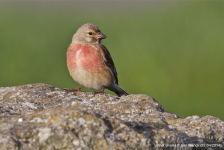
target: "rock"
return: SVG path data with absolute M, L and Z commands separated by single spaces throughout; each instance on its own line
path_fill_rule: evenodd
M 100 149 L 104 150 L 109 149 L 224 149 L 224 122 L 218 118 L 210 116 L 199 117 L 197 116 L 192 116 L 185 118 L 179 116 L 165 111 L 161 105 L 151 97 L 143 94 L 118 97 L 105 94 L 97 94 L 82 92 L 71 92 L 45 84 L 31 84 L 14 87 L 4 87 L 0 88 L 0 150 L 10 149 L 27 150 L 42 149 L 46 150 L 61 149 L 65 150 L 80 149 Z

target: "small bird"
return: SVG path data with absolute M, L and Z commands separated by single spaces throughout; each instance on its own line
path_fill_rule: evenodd
M 117 73 L 114 63 L 109 52 L 105 46 L 101 44 L 101 40 L 106 38 L 106 35 L 102 34 L 98 27 L 95 24 L 87 23 L 80 27 L 73 36 L 72 41 L 68 48 L 67 53 L 67 66 L 71 76 L 78 83 L 83 85 L 71 91 L 80 91 L 81 88 L 85 87 L 94 90 L 101 91 L 95 93 L 104 93 L 104 87 L 116 93 L 119 97 L 123 95 L 130 95 L 122 89 L 118 84 L 118 80 Z

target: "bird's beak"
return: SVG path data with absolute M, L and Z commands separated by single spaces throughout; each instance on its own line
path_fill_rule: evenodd
M 100 32 L 97 36 L 98 39 L 105 39 L 107 36 L 101 33 Z

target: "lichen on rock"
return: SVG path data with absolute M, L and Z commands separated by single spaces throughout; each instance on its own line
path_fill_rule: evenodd
M 48 85 L 39 83 L 41 84 L 32 84 L 13 87 L 4 87 L 0 88 L 0 149 L 68 149 L 66 150 L 75 149 L 158 149 L 170 148 L 177 149 L 192 149 L 192 147 L 181 147 L 181 145 L 193 144 L 204 145 L 209 144 L 214 146 L 209 149 L 223 149 L 224 139 L 224 122 L 218 118 L 210 116 L 199 117 L 197 116 L 191 116 L 184 118 L 166 111 L 158 102 L 151 97 L 143 94 L 118 97 L 107 94 L 94 94 L 90 92 L 68 92 L 65 90 Z

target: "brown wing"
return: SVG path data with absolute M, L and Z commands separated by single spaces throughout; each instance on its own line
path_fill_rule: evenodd
M 113 61 L 111 56 L 109 52 L 105 46 L 103 45 L 101 45 L 101 49 L 103 53 L 105 59 L 105 63 L 112 71 L 114 75 L 116 82 L 117 85 L 118 83 L 117 72 Z

